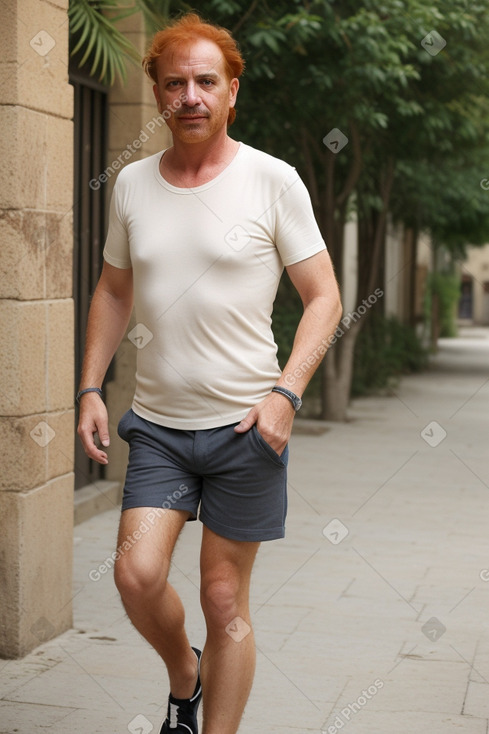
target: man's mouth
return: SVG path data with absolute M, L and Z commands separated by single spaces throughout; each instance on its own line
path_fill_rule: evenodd
M 181 113 L 176 115 L 177 119 L 189 120 L 193 120 L 206 119 L 209 115 L 204 112 L 184 112 L 180 111 Z

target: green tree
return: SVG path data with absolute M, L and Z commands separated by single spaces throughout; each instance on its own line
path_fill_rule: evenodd
M 267 18 L 254 19 L 261 32 L 249 28 L 246 37 L 251 74 L 242 86 L 239 123 L 250 141 L 296 164 L 308 184 L 319 221 L 341 281 L 344 250 L 344 226 L 351 209 L 357 215 L 359 244 L 357 305 L 362 304 L 380 283 L 386 225 L 393 195 L 402 182 L 402 164 L 444 167 L 454 155 L 462 161 L 479 149 L 487 130 L 487 53 L 484 40 L 489 26 L 489 9 L 483 3 L 447 2 L 350 2 L 334 3 L 320 0 L 309 3 L 294 2 L 295 14 L 280 15 L 284 8 L 280 3 Z M 360 319 L 341 337 L 325 359 L 323 370 L 323 418 L 344 419 L 350 390 L 355 342 L 366 320 Z M 340 152 L 329 150 L 321 141 L 332 128 L 339 128 L 350 141 Z M 437 53 L 437 43 L 448 44 Z M 429 32 L 437 28 L 441 38 Z M 267 34 L 274 40 L 265 44 Z

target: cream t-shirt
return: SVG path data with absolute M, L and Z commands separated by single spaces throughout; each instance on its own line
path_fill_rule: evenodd
M 132 408 L 139 416 L 166 427 L 191 430 L 212 428 L 238 422 L 268 394 L 280 375 L 271 325 L 272 307 L 283 268 L 312 256 L 325 248 L 306 188 L 294 168 L 282 161 L 242 143 L 232 161 L 214 180 L 196 188 L 177 188 L 166 181 L 158 171 L 162 152 L 129 165 L 120 172 L 113 192 L 104 258 L 111 266 L 133 269 L 137 326 L 129 334 L 137 350 L 136 389 Z

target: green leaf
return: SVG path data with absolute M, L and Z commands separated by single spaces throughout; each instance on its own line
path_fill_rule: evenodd
M 115 0 L 70 0 L 69 11 L 70 32 L 72 40 L 72 56 L 81 52 L 79 64 L 83 66 L 89 60 L 91 65 L 90 75 L 98 75 L 100 80 L 108 80 L 111 85 L 115 80 L 115 69 L 123 81 L 126 76 L 125 59 L 140 61 L 140 56 L 137 50 L 123 34 L 114 26 L 114 17 L 107 17 L 102 11 L 106 12 L 113 16 L 118 12 L 118 17 L 126 17 L 130 14 L 128 8 L 120 10 Z

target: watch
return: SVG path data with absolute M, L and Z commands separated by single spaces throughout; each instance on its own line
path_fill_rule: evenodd
M 272 392 L 276 392 L 281 394 L 285 396 L 292 404 L 296 413 L 302 406 L 302 402 L 301 398 L 291 391 L 281 386 L 276 386 L 272 387 Z

